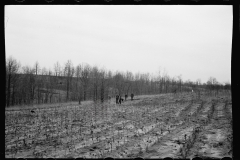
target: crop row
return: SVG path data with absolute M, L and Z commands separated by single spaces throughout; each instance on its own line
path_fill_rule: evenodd
M 68 108 L 67 110 L 62 109 L 62 110 L 53 109 L 48 111 L 44 110 L 44 111 L 39 110 L 32 114 L 29 114 L 27 110 L 27 112 L 19 113 L 6 113 L 8 118 L 9 118 L 5 125 L 5 142 L 6 146 L 5 151 L 7 153 L 16 153 L 20 150 L 32 148 L 38 149 L 37 145 L 38 146 L 47 142 L 50 145 L 54 145 L 56 146 L 64 143 L 69 144 L 73 143 L 78 144 L 81 142 L 91 145 L 92 144 L 87 142 L 87 139 L 91 139 L 94 144 L 94 140 L 99 141 L 103 141 L 105 136 L 106 138 L 110 128 L 113 130 L 117 130 L 119 136 L 123 131 L 120 130 L 128 124 L 132 124 L 136 128 L 144 128 L 143 126 L 147 124 L 151 124 L 159 123 L 158 117 L 164 113 L 159 110 L 159 106 L 155 106 L 157 112 L 152 113 L 152 106 L 149 110 L 150 107 L 146 109 L 142 107 L 136 109 L 133 107 L 123 107 L 119 110 L 113 107 L 109 108 L 105 107 L 103 112 L 101 112 L 102 108 L 94 108 L 93 106 L 90 108 L 80 109 L 77 107 Z M 66 137 L 70 137 L 68 141 L 65 141 Z M 136 129 L 137 134 L 139 130 Z M 153 118 L 152 114 L 155 116 Z

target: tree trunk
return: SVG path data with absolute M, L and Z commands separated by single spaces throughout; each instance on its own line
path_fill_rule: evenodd
M 13 85 L 12 100 L 12 105 L 16 104 L 15 103 L 15 86 Z
M 8 83 L 7 87 L 8 85 L 7 90 L 7 105 L 6 103 L 7 107 L 10 105 L 10 84 L 11 80 L 11 76 L 9 73 L 8 79 Z
M 103 104 L 104 100 L 104 84 L 102 80 L 101 93 L 101 101 Z
M 69 95 L 69 81 L 67 79 L 67 92 L 66 101 L 68 101 Z
M 51 94 L 50 97 L 50 103 L 52 103 L 52 98 L 53 94 Z
M 83 98 L 85 102 L 86 99 L 86 86 L 84 84 L 83 91 L 84 89 L 84 93 Z
M 38 87 L 38 104 L 40 104 L 40 97 L 39 86 Z

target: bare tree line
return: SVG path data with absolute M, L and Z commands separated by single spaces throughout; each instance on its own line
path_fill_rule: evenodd
M 8 57 L 6 60 L 6 83 L 5 87 L 6 95 L 6 106 L 39 104 L 46 103 L 55 103 L 71 101 L 78 101 L 81 105 L 81 101 L 90 100 L 97 102 L 103 102 L 116 95 L 116 94 L 124 96 L 133 93 L 136 95 L 150 94 L 173 93 L 191 91 L 192 89 L 197 90 L 201 89 L 217 95 L 219 91 L 231 91 L 231 84 L 227 83 L 223 85 L 218 82 L 216 78 L 210 77 L 207 83 L 202 84 L 200 79 L 197 79 L 196 82 L 188 81 L 183 82 L 181 76 L 175 77 L 171 77 L 165 72 L 159 72 L 157 76 L 146 73 L 138 73 L 134 74 L 131 72 L 113 72 L 97 66 L 91 66 L 88 64 L 80 64 L 75 67 L 69 59 L 64 65 L 59 64 L 58 62 L 54 64 L 54 70 L 39 67 L 41 66 L 37 61 L 33 67 L 23 66 L 12 57 Z

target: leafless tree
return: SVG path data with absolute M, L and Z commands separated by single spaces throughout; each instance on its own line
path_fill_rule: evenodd
M 12 100 L 12 104 L 14 103 L 15 99 L 15 94 L 16 90 L 15 90 L 17 83 L 18 78 L 19 78 L 18 74 L 20 66 L 20 62 L 19 64 L 13 57 L 9 57 L 6 61 L 6 105 L 7 107 L 10 106 L 10 100 Z
M 97 101 L 97 100 L 99 96 L 98 92 L 99 94 L 100 79 L 100 77 L 99 70 L 97 66 L 94 66 L 91 71 L 91 77 L 93 96 L 93 100 L 96 101 Z
M 124 84 L 124 80 L 123 76 L 120 72 L 116 72 L 115 76 L 113 77 L 114 83 L 115 86 L 114 86 L 117 90 L 119 95 L 123 94 Z
M 82 83 L 83 87 L 83 100 L 86 100 L 87 91 L 89 84 L 89 78 L 91 69 L 90 65 L 86 64 L 82 64 L 81 67 L 82 68 L 81 71 L 80 79 Z
M 129 95 L 130 88 L 132 87 L 132 83 L 134 79 L 134 77 L 132 73 L 132 72 L 127 71 L 125 75 L 125 86 L 126 84 L 125 89 L 125 94 L 128 95 Z
M 37 61 L 34 65 L 35 75 L 38 75 L 40 68 L 40 66 L 38 62 Z
M 178 78 L 178 89 L 181 93 L 182 91 L 182 75 L 180 75 L 176 78 Z
M 78 99 L 79 104 L 81 104 L 82 98 L 82 91 L 83 93 L 82 85 L 80 80 L 81 70 L 82 70 L 81 65 L 78 65 L 75 70 L 76 70 L 75 74 L 76 78 L 76 82 L 75 87 L 76 91 L 75 89 L 75 93 Z
M 101 69 L 100 72 L 100 86 L 101 84 L 100 91 L 101 89 L 100 96 L 101 102 L 104 102 L 105 98 L 106 100 L 107 98 L 108 93 L 106 92 L 108 89 L 108 87 L 106 77 L 106 73 L 105 69 Z
M 47 75 L 47 70 L 44 66 L 41 70 L 41 75 Z
M 199 77 L 196 81 L 196 83 L 197 85 L 201 85 L 201 79 Z
M 54 69 L 56 77 L 60 76 L 61 74 L 61 64 L 60 66 L 59 62 L 58 62 L 54 64 Z
M 28 66 L 25 66 L 21 69 L 23 69 L 23 80 L 21 86 L 22 88 L 23 86 L 22 91 L 23 95 L 24 95 L 23 99 L 25 104 L 32 104 L 34 103 L 35 93 L 36 84 L 35 82 L 34 71 L 35 73 L 34 69 Z
M 66 96 L 66 101 L 70 100 L 69 99 L 69 94 L 71 87 L 72 78 L 74 74 L 74 68 L 72 63 L 71 60 L 70 61 L 69 59 L 65 65 L 64 71 L 64 75 L 66 79 L 66 93 L 67 91 Z

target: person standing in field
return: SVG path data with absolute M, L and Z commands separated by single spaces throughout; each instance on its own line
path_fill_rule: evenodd
M 133 100 L 134 94 L 132 92 L 131 96 L 131 100 Z
M 116 104 L 120 103 L 119 102 L 119 95 L 116 95 Z
M 120 105 L 121 103 L 123 100 L 123 99 L 120 95 L 119 97 L 119 101 Z
M 127 99 L 128 95 L 126 93 L 125 96 L 125 102 Z

